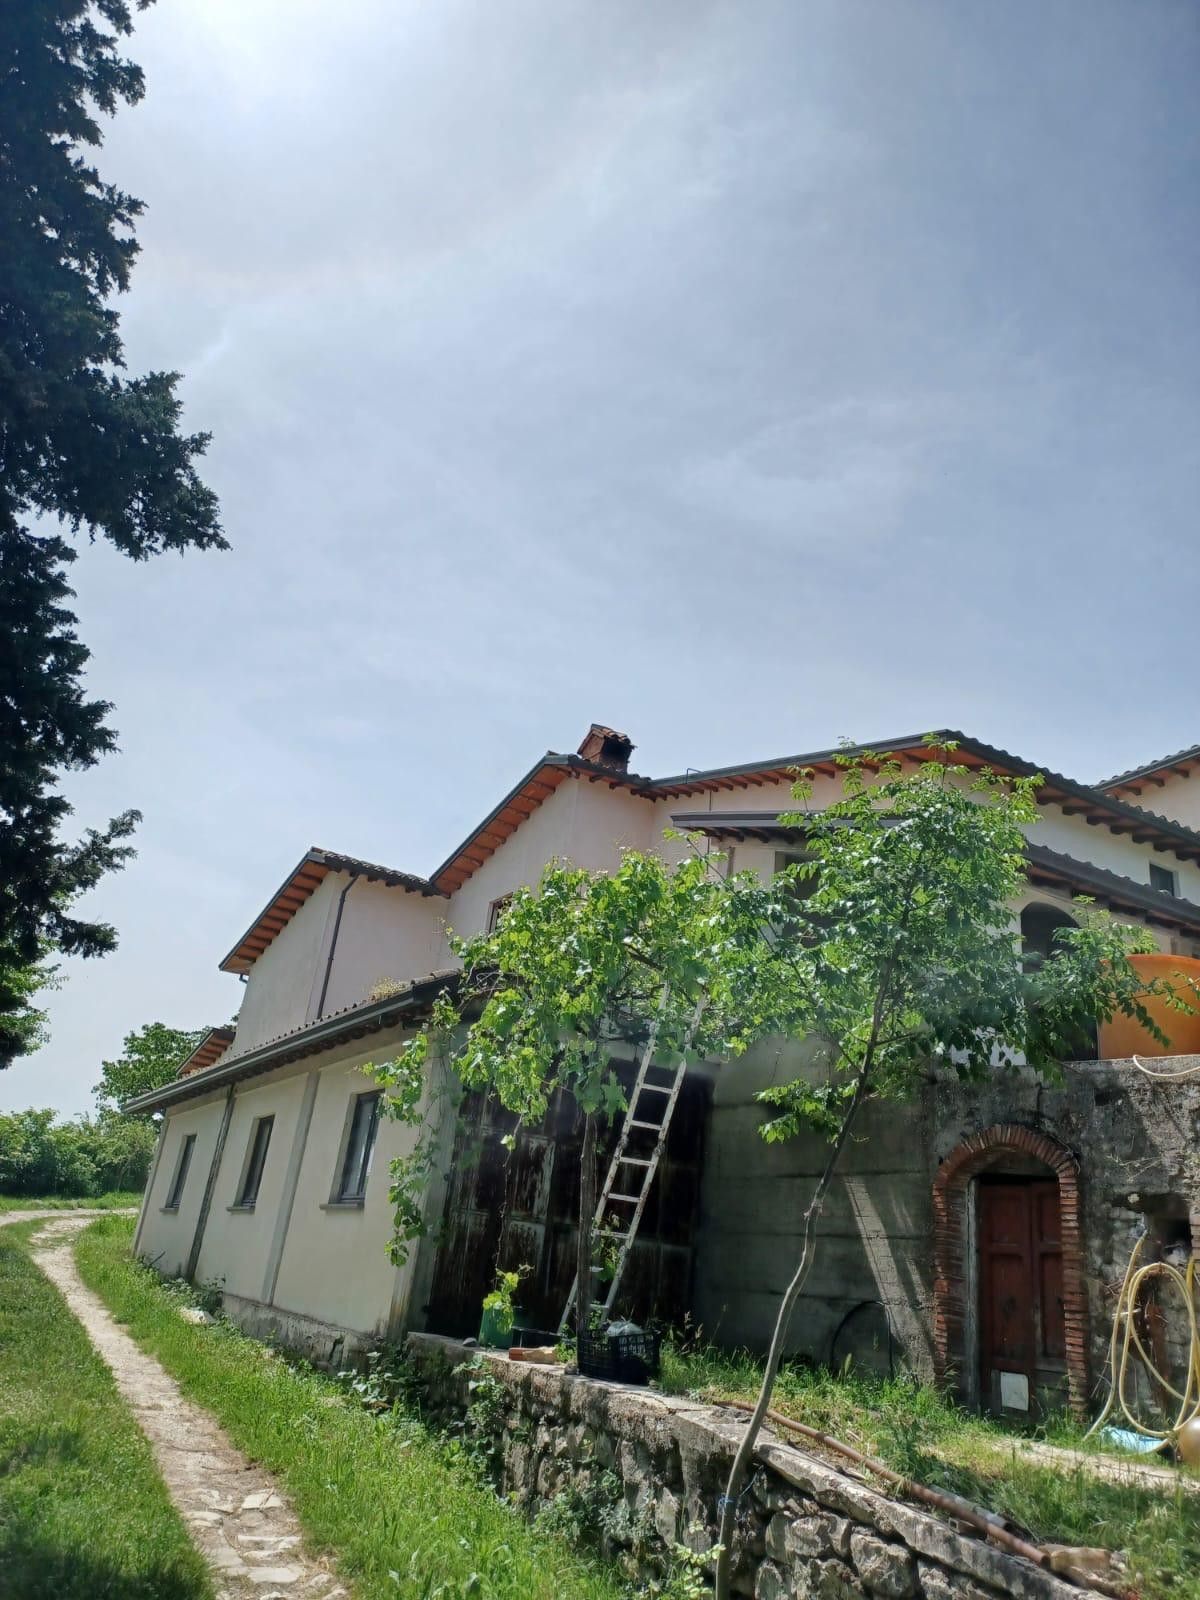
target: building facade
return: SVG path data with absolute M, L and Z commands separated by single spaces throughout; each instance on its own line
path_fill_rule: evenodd
M 667 828 L 698 834 L 737 868 L 770 872 L 800 844 L 784 825 L 794 768 L 812 768 L 816 807 L 841 792 L 833 750 L 653 779 L 631 773 L 629 738 L 594 724 L 575 755 L 546 754 L 428 878 L 314 848 L 306 853 L 220 964 L 245 983 L 235 1028 L 211 1031 L 170 1084 L 132 1104 L 162 1114 L 161 1136 L 138 1222 L 135 1249 L 164 1272 L 220 1284 L 233 1315 L 328 1362 L 412 1328 L 471 1333 L 498 1266 L 528 1265 L 523 1312 L 532 1325 L 555 1327 L 573 1276 L 580 1120 L 563 1098 L 508 1151 L 504 1116 L 478 1100 L 454 1120 L 436 1081 L 427 1090 L 440 1147 L 426 1198 L 427 1234 L 398 1266 L 389 1257 L 388 1164 L 416 1135 L 381 1115 L 369 1064 L 387 1059 L 421 1022 L 454 969 L 446 933 L 479 933 L 554 858 L 599 871 L 615 868 L 626 847 L 671 853 Z M 1136 1229 L 1150 1229 L 1156 1248 L 1180 1252 L 1200 1242 L 1200 1087 L 1153 1084 L 1126 1062 L 1079 1061 L 1053 1086 L 1027 1076 L 968 1091 L 934 1071 L 911 1106 L 870 1108 L 822 1217 L 817 1265 L 792 1322 L 793 1351 L 823 1361 L 905 1364 L 953 1383 L 967 1401 L 1018 1413 L 1068 1400 L 1083 1410 L 1100 1372 L 1112 1297 Z M 824 1151 L 816 1139 L 765 1146 L 756 1091 L 801 1067 L 806 1047 L 778 1040 L 734 1063 L 690 1068 L 622 1296 L 638 1315 L 689 1321 L 722 1344 L 762 1347 L 792 1267 L 800 1220 Z M 1200 749 L 1090 787 L 1046 771 L 1028 847 L 1028 885 L 1012 915 L 1029 949 L 1046 949 L 1081 893 L 1150 930 L 1163 953 L 1200 957 L 1200 802 L 1190 799 Z M 1022 776 L 1044 769 L 960 734 L 958 760 Z M 921 737 L 877 743 L 913 765 L 930 756 Z

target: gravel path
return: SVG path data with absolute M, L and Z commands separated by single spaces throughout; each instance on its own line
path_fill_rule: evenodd
M 120 1328 L 100 1299 L 81 1282 L 73 1259 L 72 1238 L 88 1222 L 91 1212 L 6 1213 L 0 1222 L 11 1223 L 43 1215 L 51 1220 L 32 1242 L 33 1258 L 62 1294 L 114 1376 L 118 1388 L 151 1445 L 170 1496 L 212 1572 L 220 1600 L 337 1600 L 348 1595 L 324 1564 L 304 1555 L 298 1519 L 270 1475 L 239 1452 L 207 1412 L 184 1397 L 173 1379 Z

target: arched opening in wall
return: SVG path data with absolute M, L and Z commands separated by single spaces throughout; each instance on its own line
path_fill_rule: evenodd
M 1079 1415 L 1084 1413 L 1087 1389 L 1087 1310 L 1080 1225 L 1077 1163 L 1069 1151 L 1046 1136 L 1017 1125 L 1000 1125 L 965 1140 L 941 1165 L 934 1184 L 935 1260 L 935 1354 L 939 1379 L 951 1386 L 965 1405 L 1020 1418 L 1044 1415 L 1066 1403 Z
M 1059 932 L 1079 926 L 1077 920 L 1063 908 L 1047 902 L 1034 900 L 1028 903 L 1021 911 L 1020 922 L 1023 962 L 1027 971 L 1035 971 L 1055 953 Z M 1066 1060 L 1094 1060 L 1098 1058 L 1098 1037 L 1095 1023 L 1080 1029 L 1076 1037 L 1069 1041 L 1064 1053 Z
M 1020 920 L 1023 958 L 1028 969 L 1038 967 L 1054 953 L 1056 937 L 1062 929 L 1078 927 L 1078 921 L 1062 908 L 1043 901 L 1032 901 L 1022 909 Z

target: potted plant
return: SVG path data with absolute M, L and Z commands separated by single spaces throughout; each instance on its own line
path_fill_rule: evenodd
M 521 1281 L 532 1269 L 523 1263 L 515 1270 L 498 1272 L 494 1288 L 484 1297 L 478 1343 L 485 1348 L 506 1349 L 518 1314 L 515 1297 Z

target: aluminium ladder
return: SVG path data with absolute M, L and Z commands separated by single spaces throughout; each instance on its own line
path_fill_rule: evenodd
M 656 1016 L 639 1055 L 638 1067 L 617 1143 L 597 1203 L 593 1221 L 594 1235 L 621 1241 L 603 1303 L 599 1305 L 601 1321 L 608 1319 L 630 1251 L 634 1242 L 665 1145 L 686 1072 L 686 1054 L 693 1041 L 708 1000 L 703 994 L 698 1000 L 685 1035 L 677 1065 L 656 1069 L 671 1074 L 669 1083 L 662 1084 L 649 1081 L 660 1019 Z M 560 1322 L 559 1335 L 569 1334 L 580 1289 L 577 1272 Z M 656 1136 L 650 1155 L 632 1155 L 628 1153 L 633 1132 L 653 1132 Z M 603 1225 L 610 1206 L 632 1207 L 624 1226 L 614 1229 Z M 664 987 L 663 1004 L 668 991 Z

